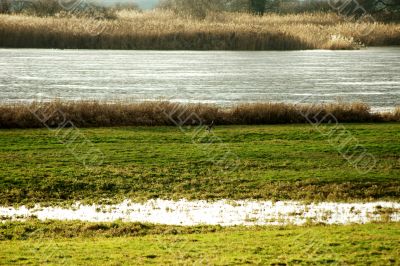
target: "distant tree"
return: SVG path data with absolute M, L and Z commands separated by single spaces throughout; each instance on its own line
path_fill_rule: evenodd
M 283 2 L 285 1 L 279 0 L 267 0 L 266 3 L 266 5 L 265 12 L 276 13 L 282 13 Z
M 225 8 L 227 11 L 240 12 L 245 12 L 249 11 L 249 0 L 226 0 L 225 3 Z
M 330 4 L 327 0 L 301 0 L 303 1 L 295 0 L 268 0 L 266 6 L 266 12 L 271 12 L 283 14 L 293 14 L 309 12 L 332 12 L 333 10 Z M 331 0 L 329 1 L 335 1 Z
M 267 0 L 250 0 L 250 11 L 255 14 L 262 15 L 265 13 L 266 9 Z
M 331 4 L 338 9 L 343 13 L 347 12 L 352 13 L 356 13 L 363 9 L 369 13 L 390 12 L 400 12 L 400 0 L 359 0 L 355 1 L 355 0 L 351 1 L 347 0 L 328 0 Z
M 160 8 L 164 9 L 168 9 L 178 12 L 176 13 L 187 14 L 199 18 L 205 18 L 208 12 L 213 11 L 213 12 L 222 11 L 225 9 L 225 4 L 226 0 L 162 0 L 158 6 Z
M 336 0 L 328 0 L 328 2 L 332 8 L 342 15 L 350 18 L 357 19 L 364 19 L 368 20 L 372 17 L 378 20 L 400 20 L 400 0 Z
M 375 6 L 376 11 L 380 11 L 395 12 L 400 12 L 400 0 L 374 0 Z
M 117 3 L 112 7 L 116 10 L 136 10 L 138 11 L 142 9 L 135 3 Z
M 8 0 L 1 0 L 0 3 L 0 13 L 9 13 L 10 11 L 10 2 L 9 4 Z
M 400 13 L 400 0 L 160 0 L 159 8 L 171 9 L 181 14 L 187 14 L 199 18 L 205 18 L 209 12 L 231 11 L 232 12 L 248 12 L 259 15 L 262 15 L 267 12 L 282 13 L 324 12 L 333 10 L 332 5 L 336 7 L 340 7 L 341 14 L 349 14 L 349 16 L 357 17 L 365 15 L 364 9 L 369 13 Z
M 62 6 L 60 6 L 59 2 L 55 0 L 37 0 L 35 1 L 26 1 L 27 5 L 22 6 L 21 11 L 31 15 L 42 16 L 51 16 L 63 10 Z

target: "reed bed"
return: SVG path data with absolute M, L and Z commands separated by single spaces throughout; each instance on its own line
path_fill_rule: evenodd
M 318 122 L 324 123 L 337 121 L 342 122 L 391 122 L 400 121 L 400 107 L 393 112 L 381 113 L 373 113 L 367 105 L 362 103 L 342 103 L 311 105 L 304 104 L 300 105 L 281 103 L 250 103 L 227 107 L 205 104 L 183 104 L 168 102 L 143 102 L 139 103 L 82 101 L 68 102 L 55 101 L 51 102 L 36 102 L 28 104 L 4 104 L 0 106 L 0 128 L 16 128 L 69 127 L 73 126 L 82 127 L 140 126 L 182 126 L 205 125 L 213 121 L 218 125 L 242 125 L 275 124 L 305 123 Z
M 386 23 L 349 22 L 344 18 L 333 13 L 311 13 L 282 15 L 272 14 L 257 16 L 245 13 L 210 13 L 203 19 L 199 19 L 189 16 L 177 16 L 174 12 L 166 10 L 158 10 L 143 12 L 131 10 L 121 10 L 116 12 L 114 19 L 98 19 L 87 17 L 79 17 L 60 13 L 53 16 L 41 17 L 18 14 L 10 15 L 0 15 L 0 47 L 29 48 L 57 48 L 66 49 L 70 48 L 113 49 L 211 50 L 286 50 L 309 49 L 356 49 L 364 45 L 374 46 L 400 44 L 400 24 Z M 369 34 L 364 33 L 371 30 Z

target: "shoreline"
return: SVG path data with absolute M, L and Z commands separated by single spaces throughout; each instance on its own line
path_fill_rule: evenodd
M 213 121 L 218 125 L 258 125 L 281 124 L 307 124 L 311 125 L 349 123 L 367 123 L 400 122 L 400 107 L 396 107 L 392 112 L 385 112 L 379 113 L 373 112 L 367 104 L 359 102 L 349 103 L 308 104 L 304 103 L 295 104 L 266 102 L 262 103 L 248 103 L 238 104 L 228 107 L 221 106 L 214 104 L 188 104 L 165 101 L 123 102 L 81 101 L 57 101 L 8 104 L 0 104 L 0 129 L 29 128 L 39 128 L 58 129 L 71 127 L 89 127 L 150 126 L 176 126 L 180 127 L 189 126 L 204 127 Z

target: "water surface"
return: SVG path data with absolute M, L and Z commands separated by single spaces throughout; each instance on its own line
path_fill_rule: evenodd
M 39 205 L 29 209 L 24 206 L 16 208 L 0 206 L 0 216 L 4 220 L 23 220 L 34 217 L 43 220 L 75 220 L 95 222 L 109 222 L 120 220 L 127 222 L 136 222 L 187 226 L 200 225 L 219 225 L 223 226 L 244 225 L 285 225 L 289 224 L 302 225 L 308 223 L 341 224 L 364 223 L 385 220 L 395 222 L 400 222 L 400 203 L 390 202 L 348 203 L 325 202 L 306 204 L 294 201 L 281 201 L 277 202 L 245 200 L 236 201 L 230 200 L 219 200 L 214 202 L 181 200 L 177 201 L 157 199 L 139 203 L 126 200 L 118 204 L 110 205 L 84 205 L 76 202 L 71 208 L 61 207 L 43 207 Z
M 389 108 L 400 104 L 400 47 L 388 47 L 365 49 L 357 51 L 327 51 L 323 50 L 278 52 L 274 51 L 255 52 L 219 51 L 132 51 L 86 50 L 18 49 L 0 49 L 0 101 L 5 102 L 41 100 L 58 98 L 72 100 L 83 99 L 116 100 L 120 99 L 137 101 L 166 99 L 183 102 L 202 102 L 229 105 L 234 103 L 267 101 L 280 102 L 300 102 L 363 101 L 378 109 Z

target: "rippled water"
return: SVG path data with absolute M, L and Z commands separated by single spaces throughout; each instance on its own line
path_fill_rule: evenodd
M 78 50 L 24 49 L 0 49 L 0 101 L 27 101 L 60 98 L 64 99 L 141 100 L 167 99 L 175 101 L 183 101 L 217 103 L 226 105 L 239 102 L 269 101 L 280 102 L 292 102 L 363 101 L 378 109 L 389 108 L 400 104 L 400 47 L 389 47 L 385 48 L 373 48 L 356 51 L 321 51 L 323 50 L 278 52 L 272 51 L 259 52 L 207 51 L 140 51 Z

